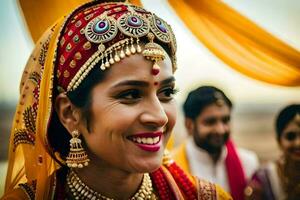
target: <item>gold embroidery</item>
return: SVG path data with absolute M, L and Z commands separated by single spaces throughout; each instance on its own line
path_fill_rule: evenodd
M 60 60 L 60 65 L 63 65 L 65 63 L 65 59 L 63 55 L 61 55 Z
M 77 28 L 81 26 L 82 24 L 81 20 L 80 20 L 75 23 L 75 27 L 77 27 Z
M 93 17 L 93 13 L 88 15 L 84 18 L 86 21 L 87 21 Z
M 31 133 L 28 133 L 26 129 L 16 129 L 14 135 L 14 143 L 13 141 L 14 145 L 13 150 L 14 152 L 16 148 L 19 144 L 29 144 L 34 145 L 35 139 L 35 135 Z
M 65 38 L 63 36 L 60 42 L 61 48 L 63 46 L 65 42 Z
M 85 28 L 83 28 L 80 30 L 80 34 L 85 34 Z
M 34 72 L 30 74 L 29 79 L 31 80 L 37 85 L 40 79 L 41 79 L 40 75 L 36 72 Z
M 207 181 L 200 179 L 198 179 L 198 185 L 197 183 L 198 191 L 198 199 L 201 200 L 217 200 L 217 196 L 216 189 L 215 185 Z
M 35 132 L 36 128 L 35 126 L 36 114 L 33 108 L 34 107 L 28 106 L 30 107 L 26 108 L 23 114 L 23 119 L 25 126 L 25 128 L 19 129 L 15 129 L 14 138 L 14 146 L 13 150 L 15 150 L 18 145 L 21 144 L 29 144 L 34 145 L 35 139 Z
M 46 42 L 42 44 L 39 57 L 39 63 L 42 67 L 43 66 L 45 62 L 45 58 L 48 50 L 50 38 L 49 36 Z
M 68 33 L 68 36 L 70 36 L 74 33 L 73 32 L 71 29 Z
M 91 44 L 88 40 L 83 46 L 84 50 L 89 50 L 91 48 Z
M 70 74 L 68 70 L 65 70 L 63 75 L 64 75 L 65 78 L 67 78 L 71 75 Z
M 75 55 L 75 59 L 78 60 L 80 60 L 82 57 L 81 53 L 79 52 L 78 51 Z
M 76 62 L 77 61 L 73 60 L 71 61 L 69 66 L 72 68 L 75 68 L 76 66 Z
M 27 130 L 27 132 L 34 133 L 35 133 L 36 127 L 35 125 L 36 115 L 32 107 L 31 106 L 26 109 L 25 110 L 23 114 L 24 123 Z
M 36 187 L 31 185 L 27 183 L 22 183 L 18 185 L 25 193 L 29 199 L 30 200 L 34 200 L 35 198 L 35 193 Z

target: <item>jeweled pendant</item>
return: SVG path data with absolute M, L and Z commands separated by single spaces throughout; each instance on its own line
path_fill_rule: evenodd
M 155 76 L 155 75 L 159 74 L 160 70 L 160 66 L 155 62 L 151 71 L 151 74 Z

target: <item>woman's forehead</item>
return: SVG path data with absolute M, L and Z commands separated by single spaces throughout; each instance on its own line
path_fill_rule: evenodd
M 153 74 L 152 71 L 153 66 L 153 62 L 146 59 L 140 54 L 135 54 L 137 55 L 132 55 L 111 66 L 111 67 L 107 72 L 106 79 L 109 80 L 132 79 L 156 80 L 158 81 L 167 77 L 169 77 L 173 75 L 172 64 L 168 56 L 164 61 L 157 62 L 160 68 L 160 72 L 157 74 Z

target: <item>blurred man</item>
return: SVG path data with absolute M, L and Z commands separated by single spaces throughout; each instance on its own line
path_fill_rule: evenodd
M 232 102 L 228 98 L 220 89 L 209 86 L 198 87 L 195 91 L 190 92 L 183 107 L 185 115 L 185 125 L 190 136 L 188 140 L 177 149 L 171 153 L 178 164 L 191 174 L 210 181 L 220 185 L 232 195 L 234 199 L 242 200 L 244 195 L 243 191 L 246 185 L 246 181 L 258 167 L 259 164 L 257 156 L 252 152 L 241 148 L 236 148 L 230 139 L 230 133 L 231 129 L 230 124 L 232 106 Z

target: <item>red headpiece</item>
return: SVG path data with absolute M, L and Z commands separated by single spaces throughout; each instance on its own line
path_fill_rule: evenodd
M 169 52 L 172 62 L 174 71 L 176 67 L 176 59 L 175 55 L 176 49 L 176 43 L 175 38 L 170 26 L 163 20 L 158 17 L 154 14 L 147 11 L 142 8 L 126 3 L 100 3 L 94 2 L 83 6 L 73 13 L 68 19 L 59 42 L 59 46 L 57 56 L 57 75 L 59 88 L 64 91 L 74 91 L 86 77 L 91 70 L 98 64 L 102 70 L 104 70 L 127 56 L 137 53 L 142 53 L 146 58 L 156 62 L 165 58 L 165 52 L 159 43 L 170 48 Z M 150 42 L 146 44 L 143 51 L 139 44 L 140 40 L 146 41 Z

